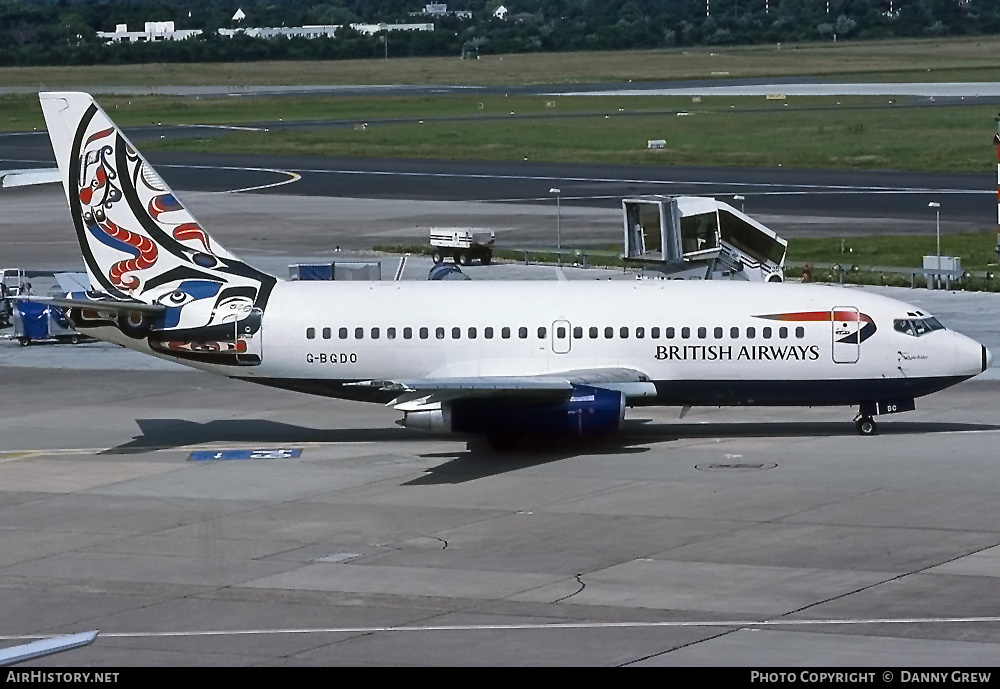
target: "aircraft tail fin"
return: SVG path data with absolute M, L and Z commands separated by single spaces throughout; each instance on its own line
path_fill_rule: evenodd
M 89 279 L 88 301 L 71 300 L 64 305 L 75 328 L 90 328 L 97 336 L 176 358 L 227 365 L 258 365 L 261 360 L 261 326 L 264 309 L 277 279 L 242 262 L 208 235 L 191 213 L 87 92 L 46 92 L 39 97 Z
M 89 94 L 80 92 L 42 92 L 39 98 L 85 262 L 92 289 L 121 298 L 131 298 L 147 301 L 145 294 L 159 284 L 164 274 L 181 269 L 212 269 L 245 265 L 207 234 L 179 199 Z

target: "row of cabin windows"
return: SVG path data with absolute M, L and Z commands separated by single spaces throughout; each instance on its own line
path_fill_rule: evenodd
M 620 339 L 628 339 L 630 335 L 636 339 L 660 339 L 661 335 L 668 340 L 678 336 L 682 339 L 691 339 L 693 334 L 698 339 L 709 339 L 709 329 L 705 327 L 692 328 L 654 327 L 647 329 L 641 326 L 633 329 L 626 327 L 615 328 L 610 326 L 602 328 L 591 326 L 587 330 L 588 339 L 599 339 L 603 333 L 604 339 L 613 339 L 616 335 Z M 787 326 L 774 327 L 760 327 L 760 338 L 765 339 L 786 339 L 791 335 Z M 447 339 L 449 329 L 438 327 L 433 330 L 434 339 Z M 340 327 L 336 333 L 338 339 L 350 339 L 352 332 L 348 327 Z M 421 327 L 415 330 L 419 339 L 429 339 L 432 331 L 427 327 Z M 567 326 L 555 326 L 556 339 L 564 339 L 568 337 Z M 748 340 L 758 338 L 758 330 L 754 327 L 746 327 L 744 335 Z M 714 327 L 711 332 L 713 339 L 724 339 L 725 331 L 724 327 Z M 373 327 L 368 331 L 370 339 L 380 339 L 384 332 L 378 327 Z M 385 339 L 396 339 L 398 331 L 395 327 L 384 328 Z M 405 327 L 400 330 L 403 339 L 414 339 L 414 328 Z M 353 329 L 353 339 L 365 339 L 366 328 L 357 327 Z M 584 339 L 584 327 L 577 326 L 572 329 L 573 339 Z M 466 339 L 477 339 L 480 331 L 475 327 L 467 327 Z M 511 339 L 513 332 L 511 327 L 504 327 L 499 330 L 501 339 Z M 451 327 L 450 339 L 462 339 L 462 327 Z M 484 327 L 481 334 L 484 339 L 494 339 L 494 327 Z M 334 333 L 332 327 L 321 328 L 322 339 L 333 339 Z M 523 326 L 517 329 L 516 334 L 518 339 L 528 339 L 529 329 Z M 537 328 L 537 339 L 548 338 L 548 327 L 542 326 Z M 729 339 L 740 339 L 740 328 L 732 326 L 729 330 Z M 794 338 L 803 339 L 806 331 L 802 325 L 794 328 Z M 316 339 L 317 329 L 309 326 L 306 330 L 306 339 Z

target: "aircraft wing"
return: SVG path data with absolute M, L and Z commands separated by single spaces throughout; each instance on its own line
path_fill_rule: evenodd
M 0 171 L 0 188 L 8 188 L 50 183 L 57 183 L 61 181 L 59 170 L 56 168 L 51 169 L 36 169 L 6 170 Z
M 399 393 L 388 405 L 404 411 L 426 405 L 464 397 L 565 395 L 577 386 L 588 386 L 620 391 L 628 398 L 656 396 L 656 388 L 647 375 L 637 370 L 625 368 L 593 368 L 530 376 L 502 376 L 450 377 L 403 380 L 362 381 L 354 385 L 374 387 L 382 391 Z

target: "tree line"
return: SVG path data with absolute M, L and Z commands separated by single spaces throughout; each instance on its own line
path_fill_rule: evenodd
M 1000 34 L 1000 1 L 979 0 L 451 0 L 447 9 L 472 11 L 473 18 L 412 16 L 423 8 L 426 0 L 312 0 L 307 3 L 253 0 L 0 0 L 0 66 L 116 64 L 150 62 L 216 62 L 270 60 L 328 60 L 384 57 L 387 49 L 382 36 L 366 36 L 345 27 L 354 22 L 434 22 L 434 32 L 393 32 L 388 38 L 390 56 L 462 56 L 527 52 L 641 49 L 710 45 L 752 44 L 822 40 Z M 95 32 L 114 30 L 116 24 L 128 24 L 130 30 L 142 30 L 145 21 L 174 21 L 176 29 L 201 29 L 204 34 L 187 40 L 107 45 Z M 334 39 L 220 37 L 217 29 L 245 26 L 298 26 L 306 24 L 344 24 Z M 493 16 L 500 4 L 508 10 L 504 20 Z M 231 18 L 239 7 L 247 17 L 240 22 Z

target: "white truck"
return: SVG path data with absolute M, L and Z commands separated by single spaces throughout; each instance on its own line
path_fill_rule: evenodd
M 488 265 L 492 260 L 495 237 L 493 232 L 489 231 L 449 228 L 435 228 L 430 230 L 430 243 L 432 250 L 431 254 L 433 262 L 438 265 L 447 257 L 452 257 L 455 263 L 461 265 L 467 265 L 474 260 L 479 260 L 482 265 Z

